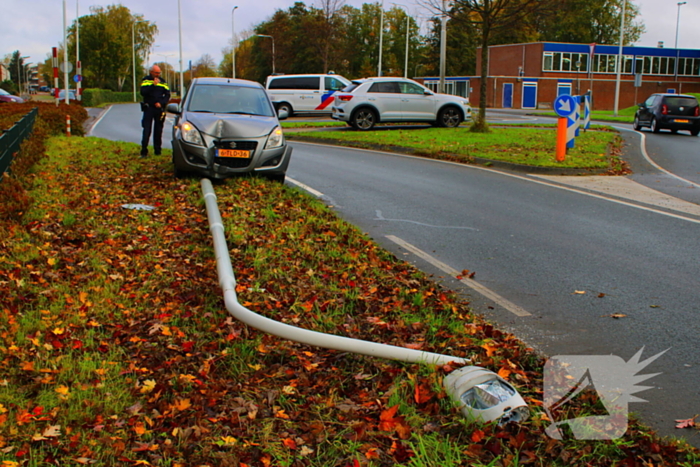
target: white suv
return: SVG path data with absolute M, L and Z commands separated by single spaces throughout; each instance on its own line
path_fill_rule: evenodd
M 332 118 L 346 122 L 358 130 L 371 130 L 377 123 L 400 122 L 424 122 L 443 127 L 456 127 L 463 121 L 471 119 L 471 108 L 467 99 L 458 96 L 435 93 L 411 79 L 395 77 L 378 77 L 351 81 L 352 84 L 336 94 L 332 108 Z

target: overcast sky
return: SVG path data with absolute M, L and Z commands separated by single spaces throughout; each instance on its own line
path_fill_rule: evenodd
M 290 8 L 295 0 L 190 0 L 181 2 L 183 65 L 187 66 L 188 60 L 195 61 L 204 54 L 209 53 L 218 64 L 222 57 L 221 49 L 230 44 L 233 22 L 237 32 L 245 31 L 270 18 L 276 10 Z M 2 23 L 0 27 L 0 58 L 16 50 L 29 57 L 24 62 L 42 63 L 51 49 L 63 40 L 63 0 L 3 0 L 0 8 Z M 170 64 L 175 64 L 179 55 L 178 0 L 163 0 L 148 2 L 141 0 L 126 0 L 107 2 L 96 0 L 65 0 L 68 25 L 76 19 L 76 10 L 82 15 L 89 14 L 89 7 L 95 5 L 122 4 L 136 14 L 141 14 L 145 19 L 156 23 L 159 29 L 151 62 L 166 60 L 162 55 L 172 55 L 166 58 Z M 663 41 L 666 47 L 673 47 L 675 42 L 677 18 L 679 9 L 677 0 L 633 0 L 639 7 L 647 31 L 636 45 L 656 47 L 659 41 Z M 680 9 L 679 48 L 700 48 L 700 0 L 688 0 Z M 430 12 L 419 5 L 420 0 L 385 0 L 384 5 L 387 10 L 394 4 L 404 5 L 419 24 L 425 25 Z M 364 3 L 372 3 L 361 0 L 345 0 L 346 4 L 359 8 Z M 306 5 L 321 5 L 318 0 L 305 0 Z M 232 22 L 232 7 L 238 5 Z

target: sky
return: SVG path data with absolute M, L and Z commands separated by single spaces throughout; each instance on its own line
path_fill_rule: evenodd
M 0 11 L 3 20 L 0 29 L 0 58 L 18 49 L 26 57 L 25 62 L 42 63 L 53 47 L 63 40 L 63 5 L 66 4 L 66 20 L 69 25 L 75 20 L 77 11 L 81 16 L 88 14 L 90 6 L 124 5 L 134 14 L 141 14 L 145 19 L 156 23 L 160 31 L 156 39 L 150 62 L 167 61 L 178 69 L 177 62 L 179 55 L 179 34 L 178 19 L 181 18 L 182 41 L 182 56 L 184 69 L 190 59 L 193 63 L 204 54 L 210 54 L 218 65 L 222 57 L 221 49 L 229 45 L 234 27 L 237 35 L 267 20 L 279 9 L 287 10 L 296 0 L 192 0 L 180 2 L 181 15 L 178 15 L 178 0 L 163 0 L 148 2 L 141 0 L 115 0 L 111 1 L 91 0 L 1 0 Z M 675 43 L 678 13 L 680 8 L 678 48 L 700 48 L 700 0 L 688 0 L 679 7 L 677 0 L 633 0 L 638 6 L 647 31 L 635 45 L 640 46 L 656 47 L 659 41 L 663 41 L 666 48 L 673 48 Z M 427 0 L 384 0 L 385 11 L 395 4 L 404 6 L 412 17 L 424 27 L 431 14 L 423 5 Z M 345 0 L 345 4 L 358 8 L 364 3 L 372 3 L 365 0 Z M 320 6 L 320 0 L 303 0 L 307 6 Z M 232 15 L 233 6 L 238 7 Z

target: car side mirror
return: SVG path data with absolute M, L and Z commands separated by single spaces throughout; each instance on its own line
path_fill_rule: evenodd
M 278 119 L 280 120 L 284 120 L 288 118 L 289 116 L 289 115 L 288 111 L 284 110 L 279 110 L 278 113 Z
M 423 94 L 427 96 L 432 96 L 434 93 L 430 91 L 425 90 Z
M 167 105 L 166 110 L 167 112 L 175 114 L 180 115 L 181 113 L 179 106 L 179 104 L 173 103 Z

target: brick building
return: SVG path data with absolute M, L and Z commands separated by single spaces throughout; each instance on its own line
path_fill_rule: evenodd
M 599 110 L 610 110 L 614 108 L 617 76 L 616 65 L 620 46 L 542 42 L 489 46 L 489 58 L 487 92 L 487 106 L 493 108 L 548 109 L 559 94 L 581 94 L 591 90 L 593 98 L 593 108 Z M 700 49 L 666 49 L 661 44 L 658 48 L 627 46 L 623 47 L 620 86 L 619 109 L 626 108 L 643 101 L 651 94 L 657 92 L 700 93 Z M 473 107 L 479 105 L 480 76 L 446 78 L 446 93 L 468 96 Z M 431 89 L 437 90 L 439 78 L 427 77 L 420 80 Z M 476 69 L 480 70 L 482 53 L 478 49 Z

